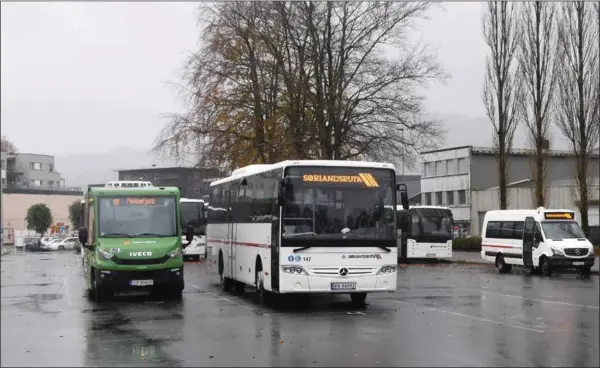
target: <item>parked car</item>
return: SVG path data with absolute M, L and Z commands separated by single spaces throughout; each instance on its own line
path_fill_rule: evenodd
M 75 249 L 75 245 L 78 241 L 78 238 L 74 237 L 69 237 L 62 240 L 56 241 L 49 244 L 48 248 L 51 250 L 60 250 L 71 249 Z
M 25 250 L 30 251 L 41 251 L 45 250 L 42 245 L 40 238 L 32 237 L 27 237 L 29 238 L 25 238 L 23 242 Z

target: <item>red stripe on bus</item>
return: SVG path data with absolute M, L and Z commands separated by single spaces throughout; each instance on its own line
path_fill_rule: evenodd
M 236 245 L 252 247 L 267 248 L 271 248 L 271 245 L 269 244 L 254 243 L 248 242 L 241 242 L 231 241 L 219 239 L 208 239 L 209 243 L 210 242 L 225 244 L 231 244 L 229 243 Z
M 514 248 L 513 246 L 501 245 L 485 245 L 485 244 L 481 246 L 486 247 L 503 248 Z

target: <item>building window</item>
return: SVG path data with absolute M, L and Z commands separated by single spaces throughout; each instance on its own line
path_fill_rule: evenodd
M 459 190 L 458 193 L 458 204 L 466 204 L 466 190 Z
M 3 170 L 5 169 L 6 165 L 4 160 L 0 161 L 0 169 L 4 169 Z
M 31 162 L 30 165 L 30 169 L 33 170 L 42 170 L 43 168 L 43 164 L 41 163 L 35 162 Z
M 447 175 L 454 175 L 458 174 L 458 164 L 456 159 L 449 159 L 451 160 L 447 160 Z
M 6 184 L 6 180 L 7 179 L 3 178 L 1 180 L 2 185 L 5 185 Z
M 447 191 L 446 194 L 446 199 L 447 205 L 454 205 L 454 191 Z
M 54 164 L 48 164 L 49 168 L 49 172 L 54 172 Z
M 446 161 L 444 160 L 440 161 L 437 161 L 435 164 L 435 175 L 438 176 L 445 176 L 447 175 L 446 170 Z
M 423 193 L 422 195 L 423 197 L 422 202 L 423 200 L 423 205 L 430 205 L 431 203 L 431 193 Z
M 461 158 L 459 159 L 458 160 L 458 173 L 463 174 L 469 173 L 468 160 L 467 158 Z
M 436 192 L 436 205 L 443 205 L 443 192 Z
M 54 185 L 54 181 L 49 181 L 48 184 L 49 188 L 52 188 Z
M 33 179 L 30 181 L 31 185 L 38 187 L 41 187 L 43 183 L 43 181 L 38 179 L 33 180 Z
M 159 180 L 159 174 L 158 173 L 154 173 L 153 177 L 155 181 L 156 180 Z

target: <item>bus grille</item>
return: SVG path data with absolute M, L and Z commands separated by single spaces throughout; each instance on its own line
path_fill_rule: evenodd
M 316 267 L 307 269 L 311 273 L 317 275 L 331 275 L 329 276 L 339 275 L 339 271 L 341 267 Z M 348 269 L 348 276 L 355 275 L 368 275 L 373 273 L 377 270 L 370 267 L 344 267 Z
M 169 258 L 168 254 L 160 258 L 146 259 L 121 259 L 116 257 L 113 259 L 115 263 L 122 265 L 149 265 L 160 264 L 165 263 Z
M 565 255 L 572 256 L 587 256 L 589 250 L 586 248 L 565 248 L 564 251 Z

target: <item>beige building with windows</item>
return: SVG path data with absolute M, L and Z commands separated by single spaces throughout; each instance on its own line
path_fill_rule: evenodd
M 68 208 L 74 201 L 83 199 L 83 193 L 74 191 L 40 191 L 12 189 L 4 189 L 2 195 L 2 206 L 3 214 L 2 218 L 3 236 L 3 245 L 19 245 L 19 241 L 26 236 L 34 235 L 32 231 L 27 230 L 27 225 L 25 219 L 27 210 L 31 205 L 39 203 L 45 204 L 50 208 L 53 218 L 55 224 L 63 223 L 65 227 L 65 232 L 72 229 L 69 218 L 69 213 Z

